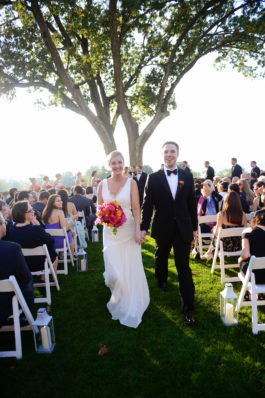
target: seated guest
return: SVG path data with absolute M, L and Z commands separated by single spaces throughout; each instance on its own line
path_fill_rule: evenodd
M 18 193 L 16 197 L 16 202 L 19 201 L 21 201 L 28 200 L 31 205 L 34 203 L 34 199 L 32 195 L 29 191 L 22 191 L 18 192 Z
M 220 183 L 219 181 L 218 187 L 218 191 L 219 195 L 221 195 L 223 199 L 226 197 L 228 190 L 229 183 L 226 181 L 221 181 Z
M 50 188 L 46 191 L 48 191 L 50 195 L 56 194 L 56 189 L 54 188 Z
M 253 192 L 253 190 L 255 182 L 257 182 L 257 178 L 258 178 L 257 174 L 254 172 L 253 171 L 250 175 L 250 187 Z
M 218 213 L 219 211 L 219 207 L 221 203 L 222 199 L 222 196 L 215 192 L 214 186 L 212 181 L 210 180 L 205 180 L 202 184 L 203 187 L 201 191 L 202 195 L 199 200 L 197 209 L 198 215 L 199 216 L 210 215 L 214 215 Z M 214 226 L 216 224 L 214 223 L 209 223 L 205 224 L 201 224 L 201 231 L 204 233 L 210 232 Z
M 2 215 L 5 220 L 6 226 L 6 232 L 4 237 L 2 238 L 5 240 L 9 240 L 9 230 L 11 226 L 13 223 L 11 219 L 11 213 L 10 206 L 6 204 L 7 203 L 2 200 L 0 200 L 0 215 Z
M 236 183 L 231 183 L 228 188 L 228 192 L 233 192 L 231 191 L 238 193 L 244 213 L 250 213 L 250 207 L 245 197 L 246 196 L 241 195 L 239 187 L 240 186 Z
M 249 180 L 250 179 L 250 175 L 249 174 L 244 172 L 244 174 L 243 172 L 240 176 L 240 179 L 244 179 Z
M 255 197 L 253 201 L 253 210 L 254 212 L 263 208 L 263 204 L 261 200 L 261 196 L 265 185 L 265 183 L 261 181 L 259 181 L 254 184 L 254 191 Z
M 199 201 L 199 200 L 202 194 L 201 195 L 202 185 L 200 181 L 197 181 L 194 186 L 196 199 L 197 206 Z
M 240 267 L 241 272 L 245 275 L 246 274 L 250 258 L 253 254 L 257 257 L 265 257 L 265 208 L 264 210 L 260 210 L 255 213 L 254 217 L 251 221 L 251 227 L 243 231 L 242 238 L 242 251 L 240 256 L 238 260 Z M 254 270 L 255 278 L 257 284 L 265 284 L 265 269 L 260 270 Z M 247 299 L 251 299 L 250 293 L 247 290 L 245 297 Z
M 24 258 L 20 246 L 16 243 L 1 240 L 6 234 L 6 225 L 3 217 L 0 213 L 0 280 L 8 279 L 10 275 L 14 275 L 28 306 L 31 308 L 34 304 L 33 283 L 32 276 Z M 6 323 L 7 319 L 12 313 L 12 300 L 13 292 L 0 293 L 0 326 Z M 24 318 L 20 317 L 21 323 L 23 325 Z
M 47 203 L 46 207 L 43 211 L 42 218 L 46 226 L 46 229 L 59 229 L 64 228 L 68 231 L 70 231 L 71 224 L 73 223 L 74 219 L 72 216 L 67 223 L 62 209 L 63 203 L 60 196 L 55 194 L 50 196 Z M 54 248 L 59 249 L 63 247 L 64 237 L 56 236 L 54 238 Z M 74 253 L 74 243 L 71 232 L 67 232 L 69 242 L 72 253 Z
M 41 191 L 39 195 L 39 200 L 37 202 L 32 205 L 33 209 L 41 215 L 48 201 L 50 194 L 48 191 Z
M 264 175 L 260 175 L 260 177 L 258 177 L 258 183 L 260 181 L 264 183 L 265 185 L 265 176 Z
M 57 255 L 54 249 L 54 241 L 53 237 L 49 234 L 45 232 L 43 228 L 37 225 L 33 225 L 32 223 L 34 216 L 34 211 L 32 207 L 28 201 L 22 201 L 15 204 L 12 209 L 12 217 L 15 224 L 11 227 L 9 233 L 9 237 L 10 241 L 15 242 L 20 244 L 22 248 L 34 248 L 46 244 L 49 252 L 52 263 L 56 262 L 54 265 L 55 273 L 57 268 L 57 261 L 55 262 Z M 31 272 L 43 270 L 44 266 L 45 257 L 40 256 L 36 257 L 26 257 L 26 261 L 29 268 Z
M 241 179 L 237 176 L 234 176 L 232 179 L 232 183 L 236 183 Z
M 218 192 L 218 188 L 216 187 L 218 187 L 218 183 L 221 181 L 221 177 L 219 176 L 214 176 L 213 180 L 214 188 L 215 186 L 215 191 Z
M 9 207 L 6 203 L 5 201 L 1 200 L 0 201 L 0 213 L 4 218 L 5 220 L 8 217 L 9 213 Z
M 80 239 L 80 244 L 84 250 L 87 246 L 87 243 L 85 239 L 85 232 L 81 222 L 78 219 L 77 211 L 75 206 L 74 203 L 70 202 L 69 199 L 68 194 L 66 190 L 59 190 L 58 193 L 60 196 L 63 204 L 62 209 L 67 222 L 70 218 L 71 218 L 76 221 L 76 226 L 78 231 L 78 235 Z M 71 228 L 72 236 L 73 234 L 74 224 L 71 224 Z
M 84 196 L 84 189 L 80 186 L 76 186 L 74 189 L 74 196 L 70 198 L 70 202 L 74 203 L 75 207 L 76 207 L 77 211 L 84 211 L 86 222 L 87 228 L 89 228 L 93 227 L 94 222 L 96 218 L 96 208 L 92 200 L 91 200 Z
M 9 194 L 10 196 L 6 199 L 6 203 L 9 205 L 11 205 L 12 201 L 13 202 L 15 195 L 16 192 L 18 191 L 17 188 L 12 188 L 9 190 Z
M 32 199 L 31 204 L 32 205 L 38 201 L 39 197 L 40 196 L 36 193 L 38 192 L 32 191 L 29 193 L 32 195 Z
M 251 191 L 250 186 L 247 180 L 245 179 L 240 179 L 238 183 L 240 190 L 241 195 L 244 196 L 247 201 L 250 207 L 251 206 L 253 205 L 254 195 L 253 191 Z
M 97 203 L 97 198 L 93 193 L 93 189 L 90 185 L 88 188 L 87 186 L 85 193 L 86 191 L 86 195 L 85 195 L 88 199 L 92 200 L 92 201 L 94 204 Z
M 209 249 L 202 258 L 207 260 L 212 259 L 216 244 L 216 239 L 218 235 L 220 228 L 226 229 L 236 227 L 242 227 L 247 226 L 247 221 L 246 216 L 242 208 L 239 195 L 235 192 L 230 191 L 226 196 L 224 200 L 222 210 L 218 214 L 216 227 L 214 233 L 214 238 Z M 224 250 L 229 252 L 236 251 L 240 250 L 241 246 L 241 237 L 228 237 L 223 239 L 223 246 Z

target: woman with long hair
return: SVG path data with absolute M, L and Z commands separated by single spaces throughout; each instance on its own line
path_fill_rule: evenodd
M 126 221 L 119 228 L 116 236 L 112 235 L 110 228 L 104 226 L 103 231 L 103 236 L 105 272 L 104 275 L 106 285 L 111 289 L 111 298 L 107 305 L 113 319 L 118 319 L 122 325 L 136 328 L 141 322 L 143 314 L 150 302 L 149 292 L 142 262 L 141 250 L 140 209 L 139 195 L 136 181 L 123 175 L 124 161 L 123 155 L 117 151 L 113 151 L 109 156 L 109 166 L 111 169 L 111 177 L 102 181 L 99 185 L 98 194 L 98 201 L 99 205 L 116 201 L 121 205 L 126 216 Z
M 78 230 L 78 236 L 80 237 L 81 243 L 80 241 L 81 246 L 85 249 L 87 247 L 87 243 L 85 239 L 85 232 L 80 221 L 77 221 L 78 220 L 78 216 L 75 204 L 69 201 L 69 197 L 67 191 L 62 189 L 58 191 L 58 194 L 61 198 L 63 204 L 62 205 L 62 210 L 63 210 L 66 221 L 72 219 L 76 220 L 76 225 Z M 74 237 L 74 225 L 72 222 L 71 227 L 71 232 Z
M 47 229 L 57 229 L 66 228 L 66 231 L 70 231 L 72 224 L 75 218 L 74 216 L 67 221 L 66 221 L 64 213 L 62 209 L 63 203 L 60 196 L 56 194 L 49 196 L 47 204 L 43 211 L 42 218 L 44 222 Z M 63 247 L 63 237 L 54 237 L 54 249 L 58 249 Z M 72 240 L 72 236 L 71 232 L 67 232 L 68 238 L 70 245 L 72 253 L 74 253 L 74 241 Z
M 240 195 L 242 195 L 246 199 L 250 206 L 254 205 L 253 204 L 253 201 L 255 196 L 253 192 L 250 188 L 250 186 L 247 180 L 245 179 L 240 179 L 238 182 L 238 183 L 240 190 Z
M 223 202 L 222 210 L 218 213 L 217 218 L 217 222 L 216 227 L 214 233 L 214 237 L 209 249 L 202 257 L 204 259 L 209 260 L 213 257 L 213 253 L 215 249 L 216 241 L 220 228 L 224 229 L 238 227 L 242 227 L 247 226 L 247 221 L 245 213 L 243 211 L 239 195 L 236 192 L 232 191 L 228 192 Z M 224 251 L 237 251 L 241 249 L 241 237 L 228 237 L 223 239 L 223 243 Z
M 250 258 L 253 254 L 257 257 L 265 257 L 265 244 L 264 246 L 265 238 L 265 209 L 256 212 L 253 219 L 251 221 L 251 227 L 243 231 L 242 238 L 242 251 L 238 261 L 241 271 L 245 276 L 249 263 Z M 255 278 L 257 284 L 265 284 L 265 270 L 263 269 L 261 270 L 254 270 Z M 251 296 L 249 291 L 247 291 L 245 297 L 246 300 L 251 300 Z

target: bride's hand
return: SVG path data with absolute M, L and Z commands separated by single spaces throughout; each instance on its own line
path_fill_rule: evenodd
M 141 245 L 142 241 L 141 233 L 140 230 L 136 230 L 138 231 L 135 231 L 135 240 L 137 244 Z

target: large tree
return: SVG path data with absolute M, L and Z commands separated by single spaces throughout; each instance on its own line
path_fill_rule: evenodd
M 93 127 L 102 141 L 106 154 L 116 148 L 114 133 L 118 118 L 122 118 L 127 133 L 130 158 L 131 164 L 142 163 L 142 155 L 144 146 L 160 122 L 169 115 L 171 109 L 175 108 L 174 92 L 182 77 L 205 55 L 215 52 L 219 63 L 230 62 L 233 66 L 246 75 L 256 76 L 264 74 L 265 2 L 260 0 L 176 0 L 108 0 L 59 0 L 33 0 L 5 1 L 1 0 L 0 23 L 0 93 L 12 98 L 17 87 L 33 88 L 37 90 L 48 90 L 51 94 L 50 101 L 46 105 L 54 104 L 63 106 L 85 117 Z

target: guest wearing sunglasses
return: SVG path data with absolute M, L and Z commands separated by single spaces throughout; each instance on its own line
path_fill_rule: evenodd
M 33 225 L 34 217 L 34 211 L 32 207 L 28 201 L 21 201 L 16 203 L 13 207 L 12 212 L 12 217 L 15 224 L 11 227 L 9 233 L 9 240 L 20 244 L 22 248 L 34 248 L 46 244 L 51 258 L 52 263 L 54 263 L 54 268 L 56 273 L 57 267 L 57 255 L 54 249 L 54 240 L 52 236 L 46 232 L 41 226 L 37 225 Z M 43 270 L 44 266 L 45 257 L 40 256 L 38 257 L 26 257 L 26 261 L 29 268 L 31 272 Z

